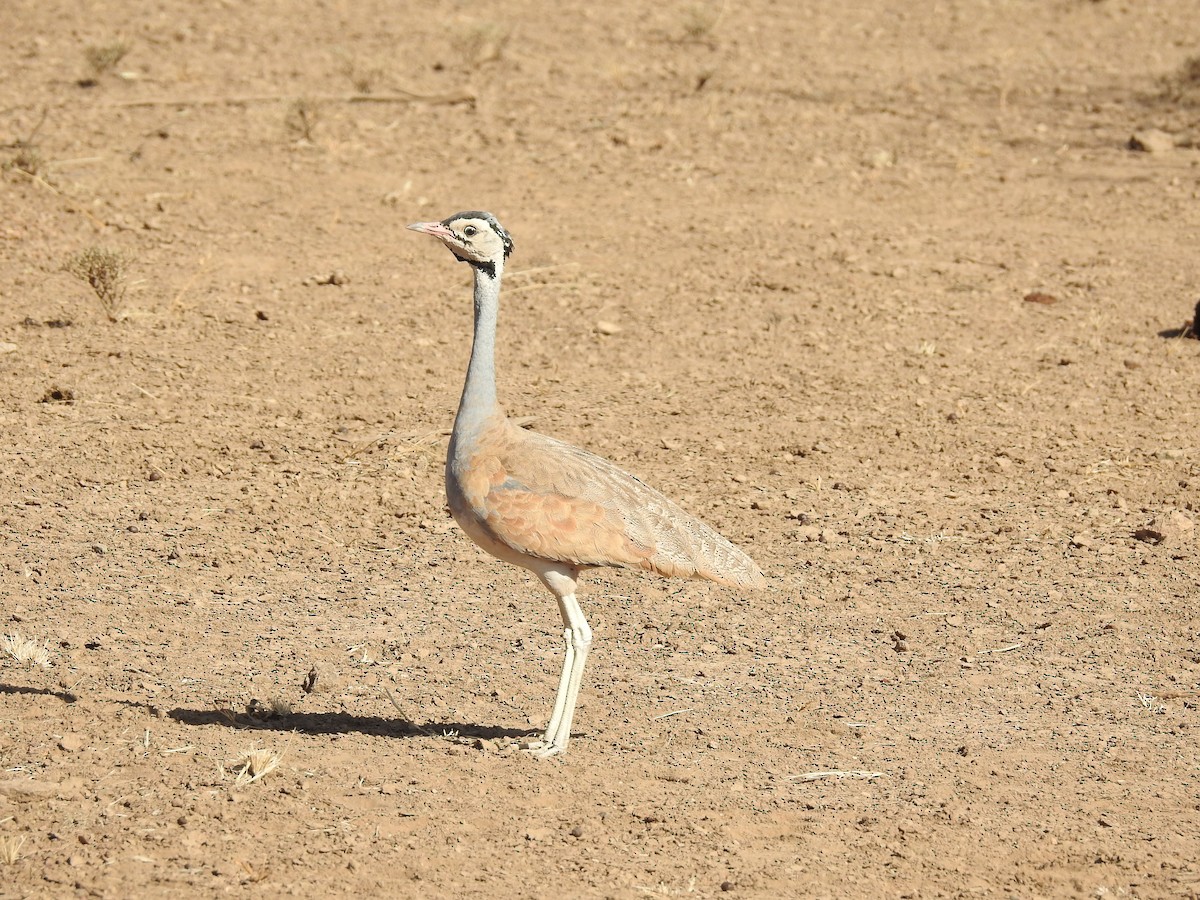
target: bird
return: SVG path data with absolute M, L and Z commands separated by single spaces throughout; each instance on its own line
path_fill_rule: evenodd
M 513 239 L 490 212 L 464 211 L 439 222 L 416 222 L 407 228 L 434 237 L 473 269 L 473 339 L 465 381 L 450 437 L 445 468 L 445 485 L 449 510 L 461 529 L 486 552 L 505 562 L 530 570 L 555 597 L 564 627 L 565 657 L 551 714 L 542 738 L 523 746 L 539 759 L 560 756 L 567 751 L 583 673 L 594 635 L 575 596 L 582 572 L 599 567 L 637 568 L 664 576 L 703 579 L 736 588 L 761 588 L 767 584 L 761 570 L 747 554 L 653 488 L 596 454 L 514 424 L 496 398 L 495 348 L 502 274 L 513 247 Z

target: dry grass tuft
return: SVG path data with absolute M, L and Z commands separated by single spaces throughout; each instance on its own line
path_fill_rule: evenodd
M 234 765 L 235 774 L 234 786 L 240 788 L 258 781 L 277 768 L 281 762 L 283 755 L 264 748 L 253 748 L 243 752 Z
M 726 2 L 721 2 L 718 6 L 711 3 L 693 3 L 684 9 L 681 24 L 683 31 L 682 42 L 711 43 L 715 40 L 715 32 L 726 13 Z
M 511 38 L 511 29 L 507 26 L 489 21 L 471 23 L 459 29 L 454 38 L 454 45 L 468 63 L 476 65 L 500 60 Z
M 109 44 L 101 45 L 90 45 L 84 49 L 84 56 L 93 78 L 97 79 L 113 70 L 130 51 L 132 47 L 127 43 L 120 40 Z
M 127 277 L 130 258 L 119 251 L 97 247 L 91 247 L 67 259 L 62 269 L 92 287 L 109 321 L 117 322 L 128 290 Z
M 0 864 L 8 865 L 12 865 L 16 863 L 20 857 L 20 851 L 27 837 L 23 836 L 0 836 Z
M 1162 79 L 1162 93 L 1165 98 L 1175 102 L 1200 103 L 1200 55 L 1190 57 L 1173 73 Z
M 298 98 L 291 103 L 285 116 L 285 128 L 299 140 L 313 143 L 316 125 L 320 117 L 320 110 L 319 103 L 313 98 Z
M 20 146 L 14 156 L 6 163 L 5 167 L 16 170 L 30 176 L 42 176 L 46 171 L 46 162 L 38 148 L 31 146 Z
M 45 641 L 40 645 L 34 640 L 25 638 L 17 631 L 0 638 L 0 651 L 17 662 L 48 669 L 50 665 L 49 652 L 49 640 Z

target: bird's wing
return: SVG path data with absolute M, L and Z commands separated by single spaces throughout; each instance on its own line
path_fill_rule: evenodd
M 471 503 L 486 529 L 498 540 L 526 555 L 584 566 L 621 566 L 644 569 L 668 576 L 699 577 L 734 586 L 762 586 L 762 574 L 750 558 L 715 531 L 687 513 L 663 495 L 599 456 L 543 435 L 511 427 L 477 450 L 472 467 Z

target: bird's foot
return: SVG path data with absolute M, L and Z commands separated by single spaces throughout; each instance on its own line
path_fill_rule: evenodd
M 535 741 L 524 742 L 520 745 L 520 749 L 528 753 L 532 756 L 538 759 L 545 759 L 562 755 L 566 752 L 566 747 L 553 741 L 543 740 L 533 740 Z

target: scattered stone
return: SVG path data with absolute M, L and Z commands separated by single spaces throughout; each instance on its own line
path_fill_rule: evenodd
M 1138 152 L 1155 153 L 1166 152 L 1175 149 L 1176 143 L 1173 135 L 1158 129 L 1147 129 L 1135 133 L 1131 136 L 1127 144 L 1127 149 Z
M 1076 548 L 1087 549 L 1094 547 L 1095 542 L 1091 535 L 1084 533 L 1073 535 L 1070 542 L 1071 546 Z
M 605 335 L 614 335 L 620 333 L 623 329 L 619 324 L 609 321 L 601 320 L 596 322 L 595 329 L 598 333 Z
M 581 838 L 583 836 L 584 832 L 582 825 L 576 824 L 569 832 L 570 836 L 577 838 Z
M 82 749 L 84 745 L 84 741 L 80 735 L 71 733 L 63 736 L 58 743 L 58 747 L 63 750 L 69 752 L 76 752 Z
M 733 882 L 726 880 L 721 883 L 720 887 L 721 891 L 726 892 L 730 892 L 735 890 L 736 886 Z
M 8 342 L 0 342 L 0 354 L 5 354 L 14 352 L 18 349 L 18 345 Z
M 302 281 L 303 286 L 341 286 L 349 283 L 349 278 L 341 269 L 332 271 L 329 275 L 323 276 L 309 276 Z
M 1165 544 L 1175 546 L 1185 543 L 1191 539 L 1195 529 L 1195 524 L 1186 514 L 1180 511 L 1175 511 L 1167 515 L 1157 517 L 1145 526 L 1136 530 L 1133 536 L 1138 540 L 1155 545 Z
M 1058 297 L 1047 293 L 1035 291 L 1024 295 L 1024 301 L 1043 305 L 1055 305 L 1058 301 Z
M 945 619 L 948 626 L 955 627 L 961 627 L 964 623 L 963 616 L 956 614 L 952 614 Z
M 72 390 L 58 387 L 59 386 L 51 386 L 42 397 L 40 402 L 45 403 L 73 403 L 75 400 L 75 396 Z
M 803 525 L 796 530 L 796 536 L 799 541 L 804 542 L 815 542 L 819 540 L 821 535 L 821 530 L 815 526 L 811 525 Z

